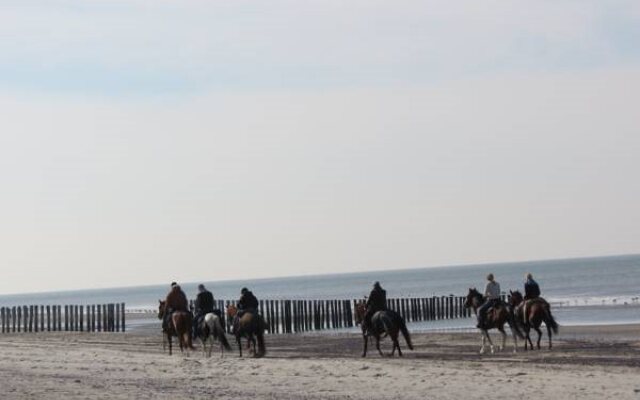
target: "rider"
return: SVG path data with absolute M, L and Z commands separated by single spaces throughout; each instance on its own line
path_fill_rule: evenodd
M 495 281 L 494 276 L 491 272 L 487 277 L 487 282 L 484 293 L 485 302 L 478 310 L 478 322 L 477 327 L 480 328 L 484 327 L 485 323 L 486 315 L 488 309 L 497 305 L 500 303 L 500 296 L 501 292 L 499 283 Z
M 201 320 L 205 315 L 214 311 L 214 297 L 212 293 L 206 289 L 203 284 L 198 284 L 198 293 L 195 302 L 195 312 L 193 322 L 193 328 L 192 330 L 194 339 L 198 335 L 198 331 L 197 327 Z
M 532 273 L 527 273 L 525 277 L 524 290 L 524 299 L 527 300 L 534 299 L 540 297 L 541 291 L 540 293 L 540 288 L 537 282 L 533 278 Z
M 238 311 L 237 316 L 238 319 L 242 317 L 247 312 L 256 314 L 259 307 L 259 302 L 252 292 L 245 287 L 241 289 L 241 296 L 237 304 Z
M 189 307 L 187 298 L 185 294 L 180 287 L 176 282 L 172 282 L 170 292 L 167 294 L 165 302 L 165 310 L 163 324 L 163 330 L 168 328 L 171 315 L 173 312 L 178 311 L 189 312 Z
M 387 307 L 386 292 L 381 286 L 377 280 L 374 284 L 366 303 L 367 309 L 364 318 L 365 326 L 368 330 L 370 328 L 371 322 L 372 317 L 376 312 L 386 310 Z
M 527 310 L 528 306 L 532 303 L 532 301 L 540 297 L 540 288 L 537 282 L 533 278 L 532 273 L 527 273 L 525 276 L 524 291 L 523 314 L 524 321 L 526 325 L 527 319 Z

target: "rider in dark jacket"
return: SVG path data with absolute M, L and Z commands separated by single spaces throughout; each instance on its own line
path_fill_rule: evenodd
M 540 297 L 541 292 L 538 284 L 533 278 L 531 273 L 526 274 L 526 280 L 524 284 L 524 299 L 527 300 L 534 299 Z
M 246 288 L 241 288 L 241 296 L 237 304 L 237 313 L 234 319 L 232 328 L 232 332 L 235 333 L 237 329 L 240 319 L 244 314 L 249 313 L 256 315 L 258 311 L 259 306 L 259 302 L 257 298 L 253 294 L 253 293 Z
M 193 338 L 197 337 L 198 333 L 198 329 L 197 328 L 202 319 L 205 315 L 214 311 L 214 298 L 212 293 L 206 289 L 204 285 L 200 284 L 198 287 L 198 294 L 195 301 L 195 313 L 193 321 Z
M 173 312 L 178 311 L 189 312 L 188 300 L 185 294 L 177 283 L 173 281 L 170 291 L 166 297 L 165 302 L 165 310 L 163 324 L 163 330 L 168 328 L 170 319 Z
M 367 310 L 364 318 L 365 326 L 368 330 L 370 328 L 371 322 L 372 317 L 376 312 L 386 310 L 387 306 L 386 292 L 381 286 L 379 282 L 375 282 L 372 290 L 366 302 Z
M 238 317 L 242 317 L 246 312 L 256 313 L 259 307 L 259 302 L 252 292 L 245 288 L 241 289 L 241 296 L 237 304 L 238 312 Z
M 525 324 L 527 324 L 528 312 L 529 307 L 533 300 L 540 298 L 541 293 L 540 288 L 537 282 L 533 278 L 531 273 L 527 273 L 525 277 L 524 290 L 524 301 L 522 305 L 522 310 L 523 320 Z

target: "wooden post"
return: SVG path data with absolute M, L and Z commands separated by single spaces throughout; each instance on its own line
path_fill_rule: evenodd
M 102 304 L 103 330 L 103 332 L 108 332 L 108 321 L 107 308 L 107 304 Z
M 319 317 L 318 319 L 319 313 L 317 305 L 317 300 L 313 300 L 312 302 L 313 310 L 313 329 L 315 330 L 319 330 Z
M 98 303 L 98 305 L 96 305 L 97 311 L 97 317 L 96 315 L 97 323 L 97 331 L 100 332 L 102 331 L 102 322 L 101 311 L 101 307 Z
M 29 305 L 27 311 L 28 309 L 28 316 L 29 314 L 28 321 L 28 332 L 33 332 L 33 324 L 34 314 L 33 305 Z
M 271 319 L 269 322 L 270 332 L 274 334 L 278 333 L 279 326 L 278 315 L 278 310 L 280 306 L 280 301 L 276 300 L 270 300 L 268 301 L 270 316 L 271 314 Z
M 64 331 L 68 331 L 68 315 L 69 317 L 68 309 L 68 305 L 65 305 L 64 308 L 65 311 L 64 316 Z
M 126 316 L 125 309 L 125 303 L 121 303 L 121 331 L 124 332 L 125 332 L 125 314 Z
M 270 334 L 277 334 L 281 328 L 281 325 L 279 319 L 279 314 L 280 300 L 265 300 L 264 306 L 265 308 L 265 315 L 269 315 L 267 325 L 267 329 Z
M 96 317 L 95 312 L 96 312 L 95 308 L 95 304 L 91 304 L 93 305 L 88 306 L 89 311 L 88 321 L 89 319 L 88 323 L 90 326 L 88 330 L 91 332 L 95 332 L 96 330 Z
M 48 332 L 51 331 L 51 327 L 50 310 L 50 305 L 47 305 L 46 308 L 46 329 Z M 44 326 L 43 327 L 43 332 L 44 330 Z M 44 324 L 44 322 L 42 323 Z
M 58 331 L 58 325 L 57 306 L 55 305 L 52 306 L 52 310 L 53 316 L 52 314 L 53 325 L 52 330 L 54 331 Z

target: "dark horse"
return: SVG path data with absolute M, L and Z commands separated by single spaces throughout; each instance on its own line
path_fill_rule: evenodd
M 264 333 L 266 326 L 266 324 L 264 320 L 260 315 L 249 312 L 245 312 L 237 322 L 234 327 L 234 333 L 241 357 L 242 357 L 242 349 L 241 338 L 243 337 L 247 338 L 248 344 L 248 349 L 253 352 L 255 358 L 263 357 L 266 353 L 266 350 L 264 338 Z M 238 311 L 234 305 L 229 305 L 227 308 L 227 314 L 232 321 L 234 321 Z
M 362 356 L 366 358 L 369 336 L 373 336 L 376 341 L 376 347 L 380 355 L 384 356 L 380 348 L 380 340 L 383 335 L 388 336 L 392 339 L 393 345 L 391 356 L 395 354 L 397 348 L 399 356 L 403 356 L 398 340 L 399 332 L 402 332 L 409 349 L 413 350 L 412 341 L 404 320 L 399 314 L 392 310 L 377 311 L 371 318 L 371 326 L 368 330 L 364 325 L 364 318 L 366 311 L 366 305 L 362 302 L 358 302 L 355 307 L 355 321 L 362 326 L 362 330 L 364 341 L 364 348 Z
M 512 310 L 506 305 L 501 304 L 496 307 L 490 308 L 487 312 L 485 326 L 481 328 L 482 336 L 482 346 L 480 352 L 482 355 L 485 351 L 485 345 L 488 340 L 492 354 L 494 352 L 494 346 L 489 335 L 488 331 L 492 329 L 498 329 L 502 336 L 502 344 L 499 348 L 500 351 L 504 350 L 507 336 L 504 330 L 505 323 L 508 323 L 512 332 L 514 343 L 514 352 L 517 352 L 517 337 L 524 338 L 524 337 L 515 320 Z M 476 316 L 478 308 L 484 303 L 483 295 L 474 288 L 470 288 L 464 303 L 464 308 L 472 308 Z
M 558 325 L 550 311 L 550 306 L 547 301 L 542 298 L 538 298 L 530 300 L 526 308 L 526 316 L 524 308 L 525 304 L 522 294 L 518 291 L 511 291 L 509 301 L 515 312 L 516 322 L 523 327 L 525 334 L 525 342 L 524 349 L 527 350 L 527 342 L 531 349 L 535 349 L 531 341 L 530 334 L 531 327 L 538 333 L 537 348 L 540 349 L 540 345 L 542 334 L 540 327 L 543 321 L 547 328 L 549 347 L 550 350 L 552 347 L 552 332 L 558 334 Z
M 178 337 L 179 346 L 182 352 L 193 348 L 191 336 L 192 322 L 192 317 L 190 312 L 176 311 L 171 314 L 168 326 L 165 328 L 163 325 L 163 348 L 168 343 L 170 356 L 172 353 L 172 337 Z M 160 320 L 164 320 L 166 309 L 165 301 L 159 300 L 159 306 L 158 317 Z
M 221 322 L 220 316 L 212 312 L 204 315 L 197 327 L 198 335 L 202 343 L 203 351 L 206 356 L 210 357 L 211 355 L 214 340 L 218 340 L 220 342 L 221 350 L 221 358 L 223 355 L 225 350 L 232 350 L 226 337 L 224 328 Z M 207 344 L 209 344 L 208 351 L 207 350 Z

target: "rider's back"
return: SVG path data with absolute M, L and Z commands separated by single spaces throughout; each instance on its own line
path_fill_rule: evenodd
M 188 301 L 184 293 L 179 286 L 175 285 L 170 291 L 166 298 L 166 307 L 173 311 L 183 311 L 188 312 Z

